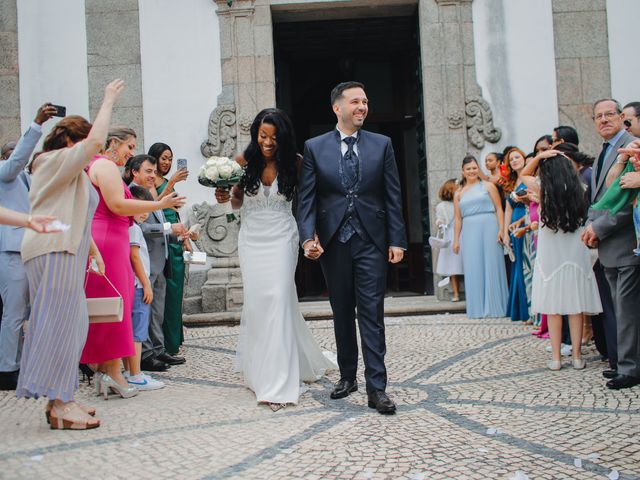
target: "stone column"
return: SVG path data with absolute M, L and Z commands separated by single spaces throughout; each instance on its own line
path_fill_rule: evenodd
M 86 19 L 90 117 L 94 118 L 102 101 L 106 84 L 117 77 L 125 80 L 126 88 L 113 111 L 112 125 L 120 125 L 133 128 L 138 134 L 141 152 L 143 133 L 143 111 L 141 73 L 138 0 L 120 0 L 116 2 L 106 2 L 102 0 L 85 0 Z
M 228 0 L 215 0 L 220 24 L 222 74 L 223 89 L 218 99 L 218 107 L 211 113 L 208 140 L 200 147 L 204 156 L 221 155 L 230 156 L 243 150 L 249 141 L 249 128 L 254 117 L 263 108 L 275 106 L 275 80 L 271 17 L 270 9 L 268 0 L 234 0 L 229 7 Z
M 1 93 L 0 98 L 0 146 L 9 141 L 17 141 L 21 135 L 18 53 L 17 12 L 17 0 L 5 0 L 0 3 L 0 89 Z
M 438 200 L 436 193 L 446 179 L 459 176 L 461 161 L 467 152 L 478 154 L 486 142 L 497 143 L 502 133 L 494 126 L 490 105 L 483 99 L 481 89 L 477 83 L 476 75 L 472 15 L 472 0 L 421 0 L 419 6 L 420 33 L 425 126 L 428 190 L 431 231 L 435 231 L 434 210 Z M 447 297 L 441 291 L 437 291 L 439 298 Z
M 601 148 L 601 138 L 597 135 L 592 119 L 592 105 L 597 99 L 611 96 L 611 91 L 606 0 L 553 0 L 553 14 L 559 120 L 561 124 L 574 126 L 579 132 L 581 150 L 597 155 Z

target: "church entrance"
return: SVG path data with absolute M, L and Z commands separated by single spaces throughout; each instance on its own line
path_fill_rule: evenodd
M 273 27 L 277 105 L 291 115 L 295 127 L 300 153 L 305 140 L 335 128 L 336 120 L 330 106 L 329 93 L 335 85 L 346 80 L 355 80 L 364 83 L 370 104 L 365 129 L 389 136 L 393 143 L 403 192 L 403 209 L 409 243 L 409 248 L 402 263 L 389 267 L 387 286 L 389 294 L 433 294 L 430 251 L 428 245 L 428 217 L 426 165 L 424 141 L 423 107 L 417 5 L 377 12 L 375 8 L 331 9 L 319 13 L 314 17 L 273 12 Z M 306 259 L 301 255 L 296 276 L 299 298 L 316 299 L 326 295 L 326 288 L 319 264 Z M 327 19 L 342 11 L 346 12 L 341 18 Z

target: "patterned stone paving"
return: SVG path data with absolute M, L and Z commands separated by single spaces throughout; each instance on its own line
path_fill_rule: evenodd
M 585 371 L 573 371 L 567 361 L 561 372 L 549 372 L 544 367 L 549 355 L 544 349 L 548 342 L 530 335 L 530 328 L 505 320 L 474 321 L 459 315 L 389 318 L 387 323 L 389 390 L 399 407 L 397 416 L 382 416 L 367 408 L 364 388 L 346 399 L 334 401 L 328 397 L 336 372 L 309 387 L 298 406 L 275 412 L 256 404 L 252 393 L 243 387 L 241 377 L 233 371 L 233 357 L 238 327 L 214 327 L 188 330 L 185 353 L 189 362 L 157 376 L 166 381 L 167 388 L 126 400 L 111 396 L 108 402 L 96 397 L 89 385 L 83 384 L 77 398 L 96 407 L 103 424 L 98 430 L 82 432 L 48 430 L 42 411 L 45 400 L 18 400 L 9 392 L 0 392 L 0 479 L 39 478 L 322 479 L 606 479 L 640 479 L 640 387 L 617 392 L 607 390 L 599 372 L 605 367 L 591 346 L 584 349 L 589 362 Z M 309 324 L 323 349 L 335 351 L 331 321 L 317 321 Z

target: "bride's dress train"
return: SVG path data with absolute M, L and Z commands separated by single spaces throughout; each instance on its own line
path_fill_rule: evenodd
M 255 392 L 258 402 L 298 404 L 301 382 L 312 382 L 318 380 L 328 370 L 337 369 L 336 364 L 328 358 L 319 347 L 300 312 L 294 279 L 298 255 L 299 236 L 291 205 L 278 191 L 277 178 L 269 188 L 261 184 L 256 195 L 244 195 L 238 246 L 244 289 L 244 301 L 236 359 L 236 369 L 243 373 L 246 386 Z

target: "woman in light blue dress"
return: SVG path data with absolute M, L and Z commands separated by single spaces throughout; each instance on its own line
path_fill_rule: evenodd
M 498 189 L 492 183 L 482 181 L 479 177 L 480 168 L 474 156 L 466 156 L 463 161 L 462 167 L 463 179 L 461 183 L 462 187 L 457 193 L 454 199 L 455 217 L 454 244 L 454 252 L 459 252 L 462 245 L 467 314 L 469 318 L 504 317 L 506 313 L 508 290 L 502 248 L 500 242 L 503 213 Z

